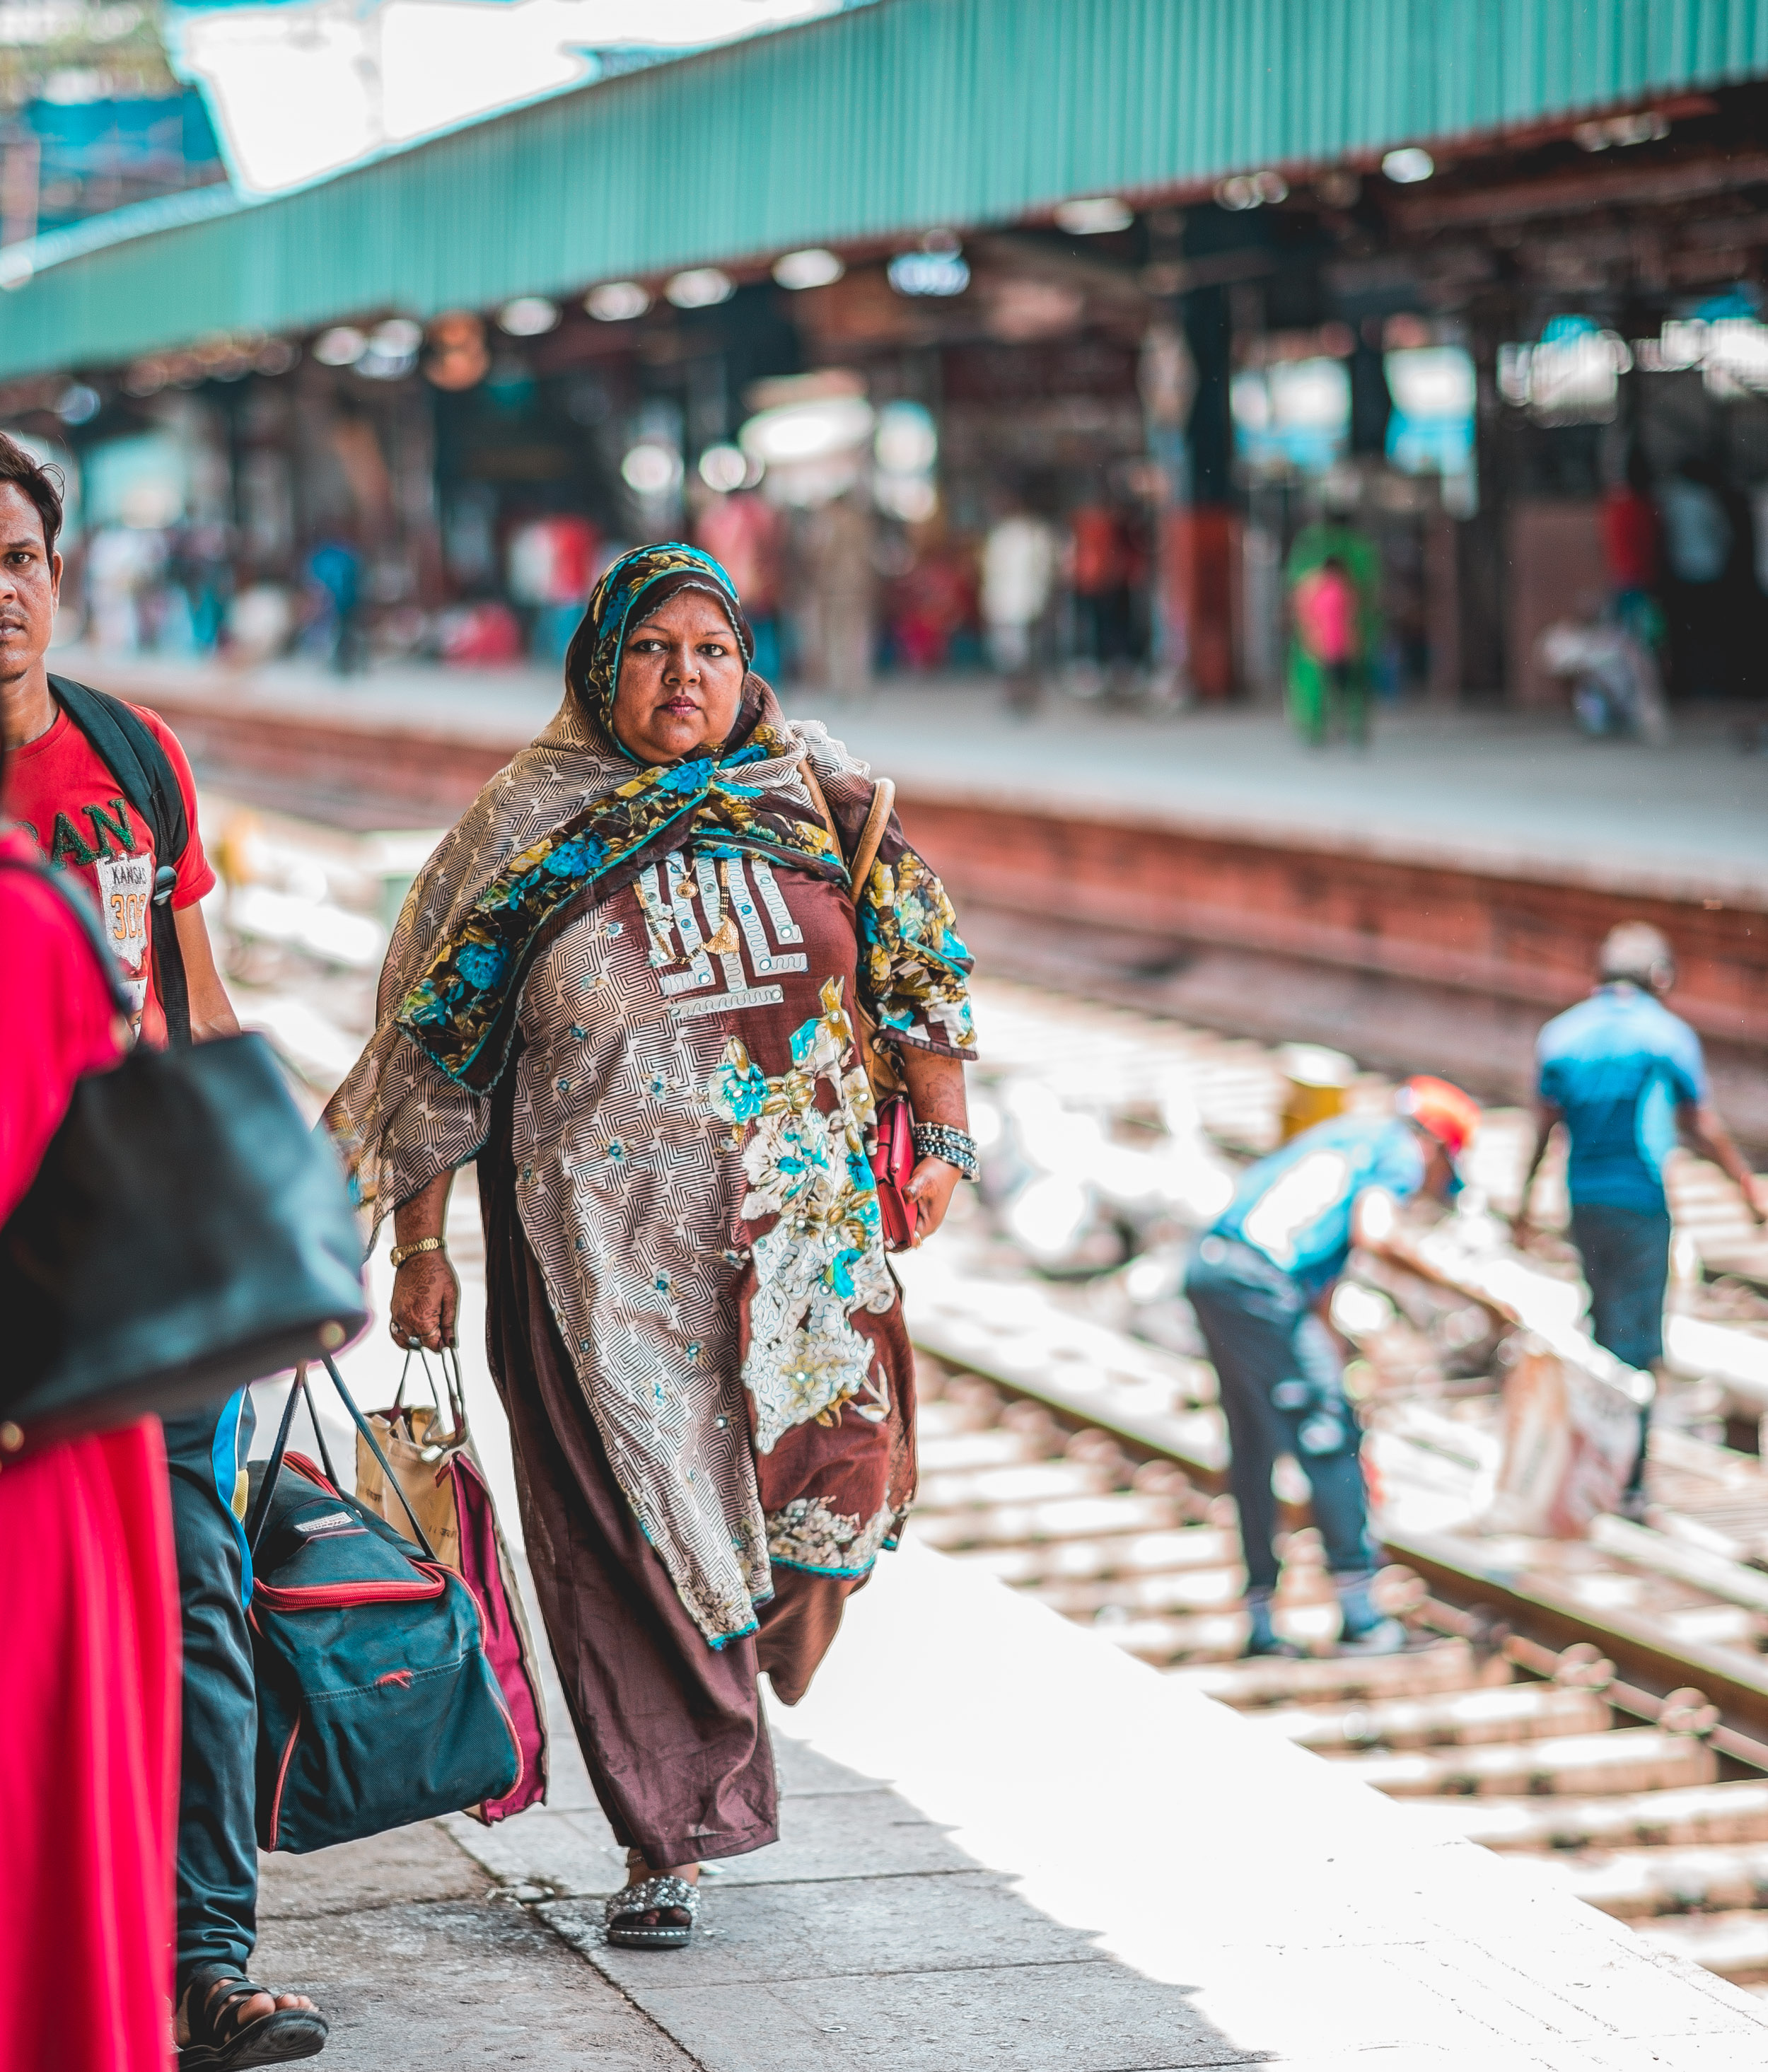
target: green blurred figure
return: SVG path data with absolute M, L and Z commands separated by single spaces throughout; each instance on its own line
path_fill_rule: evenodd
M 1338 520 L 1330 519 L 1305 527 L 1296 538 L 1287 565 L 1292 631 L 1288 684 L 1290 714 L 1305 742 L 1322 746 L 1334 731 L 1357 746 L 1367 744 L 1371 662 L 1381 643 L 1381 623 L 1377 603 L 1380 568 L 1375 548 L 1363 534 Z

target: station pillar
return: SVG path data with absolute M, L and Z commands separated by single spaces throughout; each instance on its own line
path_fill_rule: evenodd
M 1185 425 L 1182 494 L 1167 507 L 1162 528 L 1160 578 L 1174 664 L 1194 697 L 1218 703 L 1231 697 L 1236 682 L 1234 599 L 1240 520 L 1231 501 L 1231 325 L 1227 294 L 1223 287 L 1211 285 L 1188 292 L 1180 300 L 1182 331 L 1194 372 L 1194 388 Z

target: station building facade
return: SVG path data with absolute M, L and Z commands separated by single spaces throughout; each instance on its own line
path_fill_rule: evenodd
M 76 606 L 98 644 L 437 652 L 465 662 L 555 658 L 597 567 L 623 544 L 687 529 L 742 564 L 778 668 L 828 678 L 841 643 L 827 598 L 849 595 L 876 666 L 960 669 L 988 660 L 980 577 L 990 530 L 1017 515 L 1047 528 L 1055 571 L 1036 632 L 1040 660 L 1079 689 L 1217 699 L 1281 695 L 1289 574 L 1324 528 L 1365 542 L 1375 569 L 1377 690 L 1390 696 L 1551 705 L 1564 694 L 1538 660 L 1540 631 L 1568 611 L 1627 615 L 1681 699 L 1758 698 L 1768 566 L 1768 326 L 1764 326 L 1768 21 L 1733 6 L 1717 44 L 1688 8 L 1682 43 L 1554 44 L 1577 8 L 1507 0 L 1506 24 L 1538 59 L 1483 76 L 1464 52 L 1458 102 L 1429 69 L 1461 31 L 1449 10 L 1418 4 L 1360 10 L 1367 46 L 1288 54 L 1339 92 L 1335 110 L 1285 105 L 1251 45 L 1208 42 L 1207 11 L 1137 3 L 1021 11 L 1014 47 L 999 5 L 894 0 L 785 36 L 582 90 L 268 204 L 204 199 L 0 254 L 0 420 L 65 459 L 78 489 Z M 800 160 L 754 176 L 741 121 L 617 236 L 594 216 L 542 236 L 532 212 L 577 170 L 617 222 L 626 155 L 693 113 L 759 106 Z M 950 91 L 930 113 L 903 91 L 944 71 Z M 1029 146 L 1014 125 L 1046 105 L 1059 135 Z M 988 117 L 954 136 L 967 90 Z

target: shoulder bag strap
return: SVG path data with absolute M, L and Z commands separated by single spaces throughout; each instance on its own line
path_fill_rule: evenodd
M 840 832 L 808 754 L 799 763 L 799 773 L 808 792 L 813 806 L 821 820 L 845 865 L 847 860 Z
M 122 701 L 69 679 L 52 675 L 48 680 L 56 697 L 113 774 L 131 806 L 154 832 L 156 869 L 152 911 L 153 956 L 158 995 L 173 1046 L 184 1047 L 191 1042 L 187 985 L 171 902 L 178 867 L 189 844 L 190 831 L 181 785 L 163 748 L 150 728 Z
M 895 789 L 894 780 L 881 779 L 875 783 L 870 809 L 853 857 L 849 859 L 836 821 L 807 754 L 798 767 L 812 803 L 849 871 L 849 898 L 854 907 L 857 931 L 858 903 L 893 808 Z M 886 1054 L 880 1054 L 874 1042 L 875 1023 L 859 1000 L 857 983 L 852 1021 L 861 1065 L 877 1100 L 900 1092 L 902 1083 Z
M 849 866 L 850 877 L 856 901 L 862 895 L 893 809 L 896 788 L 894 780 L 882 779 L 875 783 L 870 808 Z
M 851 859 L 848 857 L 839 828 L 808 755 L 799 764 L 799 771 L 813 804 L 849 870 L 851 893 L 857 902 L 866 883 L 893 810 L 896 788 L 894 780 L 885 779 L 875 782 L 870 811 Z

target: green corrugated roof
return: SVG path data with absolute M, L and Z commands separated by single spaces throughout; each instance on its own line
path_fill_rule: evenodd
M 1768 72 L 1768 0 L 885 0 L 865 8 L 542 101 L 290 194 L 169 224 L 151 214 L 40 242 L 35 278 L 0 298 L 0 376 L 125 358 L 226 330 L 282 331 L 393 306 L 420 315 L 688 265 L 953 224 L 1009 220 L 1066 195 L 1166 188 L 1239 168 L 1334 158 Z

